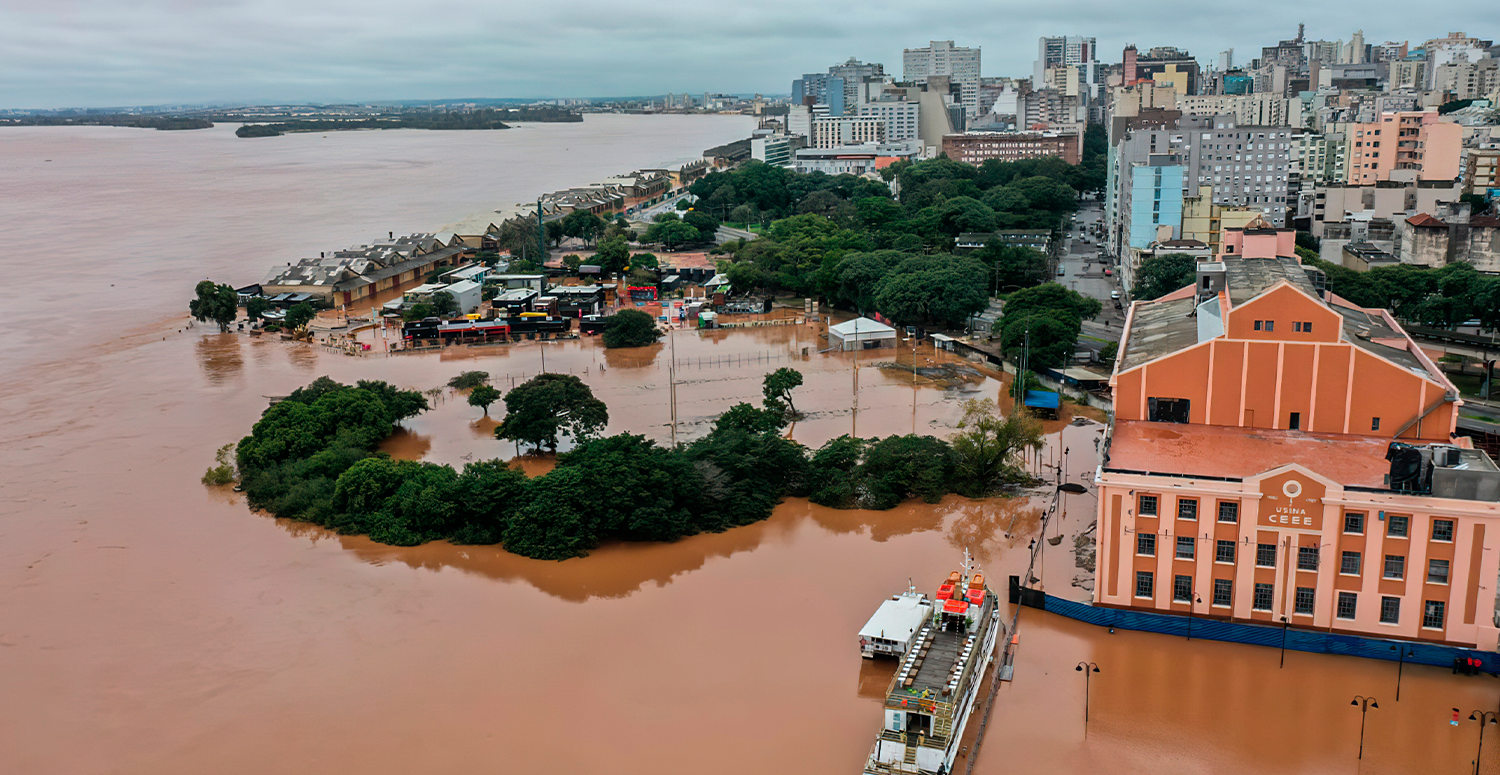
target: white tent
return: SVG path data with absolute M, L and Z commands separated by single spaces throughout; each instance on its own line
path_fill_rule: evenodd
M 871 319 L 861 317 L 829 327 L 829 345 L 831 349 L 845 350 L 866 349 L 895 346 L 897 335 L 896 329 L 892 327 Z

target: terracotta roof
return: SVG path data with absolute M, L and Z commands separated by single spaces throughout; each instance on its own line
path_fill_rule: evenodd
M 1424 227 L 1447 228 L 1448 225 L 1443 221 L 1425 213 L 1420 213 L 1406 219 L 1408 224 L 1419 227 Z
M 1346 486 L 1382 487 L 1390 464 L 1384 459 L 1391 439 L 1381 437 L 1220 426 L 1117 420 L 1105 470 L 1147 471 L 1153 473 L 1235 479 L 1243 479 L 1294 462 Z
M 1490 216 L 1479 216 L 1471 219 L 1469 223 L 1471 228 L 1500 228 L 1500 217 Z

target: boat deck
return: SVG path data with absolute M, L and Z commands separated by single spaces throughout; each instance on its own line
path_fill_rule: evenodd
M 924 625 L 898 672 L 891 691 L 892 696 L 905 695 L 922 695 L 942 701 L 950 699 L 943 693 L 963 670 L 967 661 L 973 659 L 989 617 L 995 616 L 994 606 L 987 601 L 988 610 L 978 626 L 967 631 L 945 630 L 930 623 Z

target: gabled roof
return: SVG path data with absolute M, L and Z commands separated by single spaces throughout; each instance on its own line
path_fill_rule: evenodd
M 1422 227 L 1441 228 L 1445 229 L 1449 226 L 1443 221 L 1425 213 L 1421 213 L 1407 218 L 1406 222 L 1410 225 L 1418 227 Z

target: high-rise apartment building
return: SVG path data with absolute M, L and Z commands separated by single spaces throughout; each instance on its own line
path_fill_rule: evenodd
M 1038 45 L 1038 56 L 1034 64 L 1033 84 L 1038 86 L 1043 83 L 1047 68 L 1074 65 L 1086 65 L 1097 62 L 1097 45 L 1094 37 L 1065 36 L 1063 37 L 1040 37 Z
M 967 116 L 972 117 L 978 115 L 980 74 L 980 48 L 957 47 L 950 41 L 931 41 L 928 47 L 903 50 L 903 80 L 916 83 L 924 83 L 932 76 L 944 76 L 959 87 L 960 99 Z
M 1291 150 L 1291 130 L 1286 127 L 1241 126 L 1230 116 L 1182 116 L 1172 126 L 1128 130 L 1111 152 L 1108 187 L 1121 201 L 1132 184 L 1132 168 L 1150 164 L 1183 167 L 1181 185 L 1183 196 L 1202 186 L 1211 186 L 1215 204 L 1259 207 L 1272 223 L 1284 223 L 1289 207 L 1287 192 Z M 1133 231 L 1126 208 L 1106 209 L 1107 243 L 1122 262 L 1128 261 L 1128 249 L 1141 240 Z
M 1348 184 L 1353 185 L 1366 185 L 1385 180 L 1453 180 L 1459 176 L 1462 147 L 1462 126 L 1440 120 L 1436 111 L 1385 113 L 1375 122 L 1351 124 L 1347 133 L 1348 153 Z

